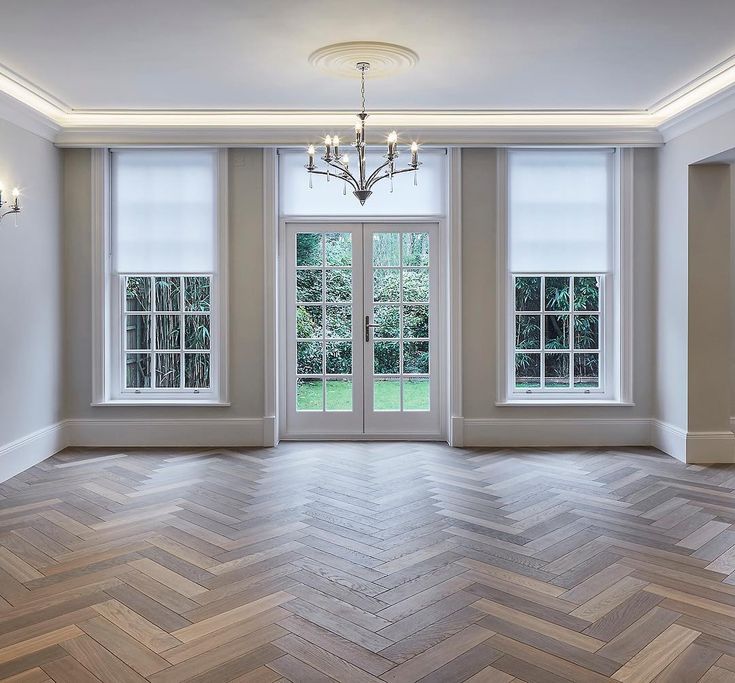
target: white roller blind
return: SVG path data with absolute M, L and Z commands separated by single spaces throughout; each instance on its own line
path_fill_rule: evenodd
M 609 270 L 612 217 L 612 168 L 613 150 L 511 150 L 508 155 L 508 211 L 510 268 L 512 272 L 603 272 Z
M 112 213 L 114 266 L 117 272 L 158 272 L 193 273 L 214 271 L 216 211 L 216 153 L 212 150 L 153 150 L 122 150 L 112 152 Z
M 279 192 L 282 215 L 324 216 L 371 215 L 401 216 L 440 215 L 444 213 L 445 175 L 446 153 L 444 149 L 422 149 L 419 154 L 421 164 L 417 176 L 417 185 L 414 185 L 414 173 L 407 173 L 394 176 L 394 192 L 390 193 L 390 183 L 388 179 L 382 180 L 374 186 L 372 195 L 362 207 L 348 185 L 346 195 L 342 195 L 344 183 L 333 178 L 328 183 L 325 176 L 314 175 L 310 190 L 308 174 L 304 167 L 307 161 L 306 150 L 282 149 L 279 153 Z M 384 162 L 385 149 L 367 151 L 368 173 Z M 410 160 L 410 153 L 403 148 L 397 164 L 398 169 Z M 350 155 L 350 164 L 354 171 L 356 156 L 353 147 L 342 147 Z M 319 162 L 320 169 L 324 166 Z

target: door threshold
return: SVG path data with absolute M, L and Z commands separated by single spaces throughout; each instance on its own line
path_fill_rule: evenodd
M 407 434 L 403 433 L 399 434 L 361 434 L 292 434 L 281 436 L 280 441 L 399 441 L 414 442 L 419 441 L 448 443 L 446 437 L 441 434 Z

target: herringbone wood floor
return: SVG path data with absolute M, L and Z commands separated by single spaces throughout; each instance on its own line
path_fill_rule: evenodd
M 660 454 L 643 450 L 455 450 L 435 444 L 284 444 L 278 450 L 160 450 L 93 451 L 67 450 L 0 486 L 0 679 L 18 682 L 205 682 L 335 681 L 592 683 L 611 679 L 625 683 L 735 681 L 735 467 L 688 467 Z

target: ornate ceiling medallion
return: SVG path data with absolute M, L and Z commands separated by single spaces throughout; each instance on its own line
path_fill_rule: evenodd
M 360 72 L 356 71 L 355 66 L 358 62 L 366 62 L 370 64 L 370 79 L 392 76 L 414 67 L 419 59 L 418 55 L 411 49 L 395 44 L 381 42 L 361 41 L 339 43 L 326 46 L 314 51 L 309 57 L 310 64 L 321 71 L 333 75 L 346 78 L 360 78 Z

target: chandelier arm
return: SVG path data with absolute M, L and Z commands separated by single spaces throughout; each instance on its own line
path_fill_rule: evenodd
M 409 166 L 409 167 L 393 171 L 392 173 L 384 173 L 383 175 L 373 178 L 373 179 L 366 189 L 370 189 L 378 182 L 383 179 L 388 178 L 392 175 L 396 175 L 409 172 L 415 171 L 417 167 Z
M 349 178 L 352 184 L 356 189 L 360 189 L 360 187 L 356 177 L 342 164 L 338 161 L 325 160 L 328 166 L 337 170 L 345 176 Z M 327 174 L 325 171 L 324 173 L 326 176 Z
M 390 164 L 392 160 L 388 160 L 380 165 L 371 173 L 366 182 L 366 189 L 370 189 L 369 188 L 373 182 L 375 177 L 385 168 Z
M 337 159 L 324 159 L 323 157 L 324 162 L 329 166 L 340 171 L 345 172 L 351 175 L 347 167 L 346 167 Z
M 360 189 L 359 188 L 353 176 L 349 172 L 345 172 L 343 169 L 339 169 L 341 174 L 328 173 L 327 171 L 312 170 L 310 173 L 318 175 L 329 176 L 335 178 L 339 180 L 343 180 L 347 182 L 356 190 Z
M 0 220 L 6 216 L 12 214 L 16 214 L 21 212 L 21 207 L 17 207 L 13 206 L 13 207 L 3 212 L 0 212 Z M 7 204 L 7 202 L 2 202 L 1 206 Z

